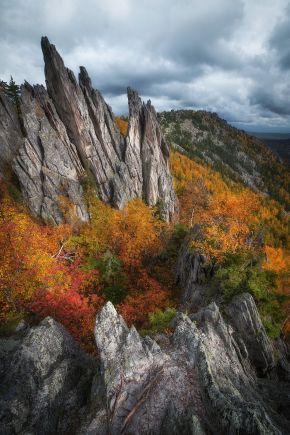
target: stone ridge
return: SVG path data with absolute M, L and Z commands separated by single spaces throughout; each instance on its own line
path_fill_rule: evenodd
M 153 206 L 159 202 L 163 204 L 165 218 L 169 220 L 173 219 L 176 209 L 177 200 L 173 189 L 173 185 L 168 162 L 169 155 L 168 148 L 164 141 L 157 119 L 156 113 L 150 102 L 144 105 L 136 92 L 128 88 L 129 118 L 129 128 L 128 137 L 124 139 L 120 133 L 115 121 L 111 108 L 107 105 L 99 91 L 93 89 L 91 81 L 85 68 L 81 66 L 78 83 L 72 71 L 66 68 L 54 45 L 50 44 L 47 38 L 43 37 L 41 42 L 45 64 L 45 72 L 48 94 L 53 101 L 57 112 L 66 129 L 70 141 L 75 145 L 82 165 L 95 181 L 101 199 L 120 209 L 130 200 L 136 198 L 143 198 L 148 205 Z

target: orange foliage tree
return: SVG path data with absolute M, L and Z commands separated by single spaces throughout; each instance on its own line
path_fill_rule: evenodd
M 218 261 L 222 260 L 224 254 L 228 252 L 234 252 L 242 248 L 250 248 L 254 242 L 253 237 L 253 230 L 254 218 L 261 206 L 261 200 L 259 195 L 247 189 L 232 183 L 226 183 L 219 174 L 211 169 L 196 163 L 179 153 L 172 153 L 171 162 L 172 167 L 175 178 L 175 185 L 180 198 L 181 206 L 181 219 L 183 223 L 192 226 L 196 224 L 202 225 L 203 239 L 194 242 L 194 247 L 213 257 Z
M 96 309 L 100 307 L 103 299 L 96 294 L 97 276 L 91 272 L 81 271 L 79 261 L 68 260 L 63 246 L 64 240 L 68 240 L 71 234 L 71 229 L 69 225 L 60 225 L 56 227 L 45 225 L 35 220 L 29 215 L 24 207 L 17 203 L 10 197 L 7 186 L 1 184 L 0 216 L 0 247 L 2 254 L 0 258 L 0 321 L 6 322 L 20 315 L 33 314 L 39 317 L 50 315 L 65 324 L 75 338 L 82 341 L 83 335 L 90 336 L 94 319 L 92 308 Z M 84 329 L 80 326 L 90 324 L 89 333 L 87 328 Z
M 185 156 L 177 152 L 171 152 L 171 166 L 174 177 L 175 187 L 179 197 L 181 208 L 180 214 L 181 220 L 184 224 L 191 227 L 198 224 L 201 229 L 202 237 L 197 238 L 192 244 L 193 248 L 204 252 L 214 261 L 221 264 L 227 255 L 242 252 L 247 252 L 254 257 L 258 255 L 265 259 L 262 267 L 277 274 L 276 283 L 276 292 L 289 298 L 290 294 L 289 275 L 289 217 L 280 204 L 239 184 L 226 179 L 209 167 L 197 163 Z M 284 330 L 290 330 L 289 319 L 284 324 Z M 285 301 L 286 309 L 290 310 L 290 303 Z
M 6 185 L 1 185 L 0 219 L 0 320 L 6 322 L 18 315 L 43 317 L 49 315 L 62 322 L 80 343 L 90 351 L 94 349 L 92 334 L 95 314 L 105 301 L 114 297 L 120 311 L 128 322 L 143 326 L 148 320 L 149 313 L 175 305 L 170 282 L 170 273 L 154 263 L 165 248 L 173 227 L 158 219 L 152 210 L 140 200 L 130 201 L 123 210 L 116 210 L 99 200 L 93 187 L 87 182 L 85 195 L 91 220 L 84 224 L 79 222 L 72 206 L 66 197 L 60 197 L 59 201 L 66 223 L 55 227 L 44 224 L 32 218 L 24 207 L 12 200 Z M 265 259 L 263 268 L 279 274 L 276 291 L 282 295 L 289 295 L 289 237 L 287 217 L 281 206 L 265 197 L 227 179 L 205 165 L 199 164 L 174 151 L 171 155 L 171 165 L 176 190 L 180 200 L 180 219 L 183 226 L 191 227 L 198 224 L 201 228 L 203 236 L 193 243 L 193 248 L 200 250 L 221 265 L 225 256 L 242 250 L 261 254 Z M 284 331 L 290 331 L 289 321 L 285 321 Z M 125 125 L 116 121 L 124 128 L 121 134 L 126 134 Z
M 116 117 L 115 120 L 118 127 L 120 131 L 120 133 L 124 136 L 126 136 L 128 131 L 128 121 L 125 119 L 121 117 Z
M 91 214 L 91 220 L 83 226 L 81 233 L 71 238 L 71 246 L 79 255 L 93 257 L 96 261 L 95 266 L 105 258 L 112 257 L 112 261 L 118 261 L 122 270 L 122 291 L 125 286 L 127 296 L 122 301 L 120 309 L 126 320 L 130 323 L 134 321 L 139 325 L 146 321 L 149 313 L 156 309 L 160 309 L 169 304 L 170 293 L 162 284 L 152 277 L 146 267 L 146 262 L 159 254 L 163 246 L 163 233 L 166 228 L 166 224 L 155 217 L 152 210 L 139 199 L 132 201 L 122 210 L 116 210 L 105 204 L 90 192 L 89 197 L 90 202 L 89 207 Z

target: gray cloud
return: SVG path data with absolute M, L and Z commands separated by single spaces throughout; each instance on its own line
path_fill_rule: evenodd
M 125 90 L 128 85 L 137 88 L 144 98 L 151 98 L 158 110 L 181 108 L 199 108 L 215 111 L 225 118 L 245 127 L 251 127 L 290 129 L 289 98 L 290 83 L 289 70 L 290 7 L 289 0 L 223 0 L 157 0 L 50 0 L 1 0 L 0 33 L 0 78 L 8 80 L 11 73 L 18 82 L 28 81 L 44 83 L 43 62 L 40 47 L 40 37 L 45 34 L 57 46 L 67 65 L 77 74 L 79 65 L 86 66 L 94 85 L 104 93 L 116 113 L 127 111 Z
M 261 87 L 257 87 L 255 91 L 251 97 L 251 102 L 252 104 L 260 106 L 261 110 L 264 110 L 265 112 L 269 112 L 269 115 L 273 114 L 278 115 L 290 115 L 290 106 L 289 101 L 290 89 L 289 85 L 285 87 L 285 91 L 283 92 L 284 89 L 277 90 L 277 93 L 271 93 L 269 89 L 265 89 Z
M 270 46 L 275 50 L 278 60 L 279 64 L 282 69 L 290 70 L 290 7 L 289 5 L 286 11 L 285 10 L 285 15 L 283 19 L 277 24 L 272 35 L 270 39 Z

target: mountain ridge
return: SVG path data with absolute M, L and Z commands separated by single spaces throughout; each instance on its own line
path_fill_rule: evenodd
M 218 116 L 217 114 L 205 111 L 181 110 L 176 111 L 158 113 L 158 118 L 162 127 L 163 133 L 168 143 L 180 151 L 202 163 L 206 163 L 225 176 L 235 181 L 241 182 L 256 191 L 260 191 L 277 200 L 289 210 L 290 204 L 290 179 L 289 170 L 271 150 L 264 143 L 245 132 L 232 126 Z

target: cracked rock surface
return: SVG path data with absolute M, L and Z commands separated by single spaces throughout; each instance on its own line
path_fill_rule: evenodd
M 92 358 L 84 353 L 65 329 L 51 318 L 47 318 L 34 328 L 27 328 L 11 337 L 0 339 L 0 435 L 17 434 L 41 434 L 74 433 L 80 422 L 79 411 L 87 402 L 91 386 L 91 381 L 96 365 Z
M 84 170 L 78 157 L 76 147 L 70 142 L 65 128 L 56 111 L 52 102 L 43 86 L 31 86 L 27 83 L 22 87 L 21 108 L 23 119 L 23 126 L 25 133 L 23 144 L 15 158 L 13 166 L 20 182 L 21 189 L 26 202 L 34 214 L 58 224 L 63 220 L 60 208 L 61 196 L 68 197 L 75 207 L 77 215 L 83 220 L 87 220 L 87 213 L 83 198 L 83 191 L 80 180 Z
M 6 95 L 0 92 L 0 178 L 6 178 L 10 175 L 12 162 L 14 157 L 17 153 L 22 143 L 22 135 L 18 118 L 17 113 L 14 106 L 11 102 Z

